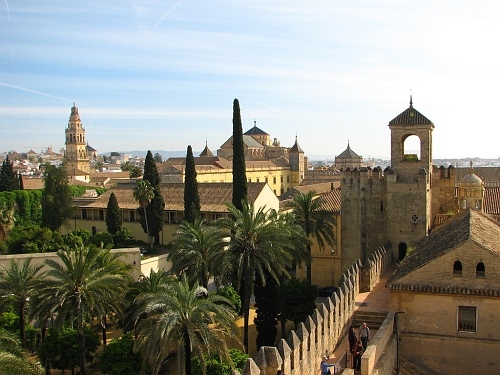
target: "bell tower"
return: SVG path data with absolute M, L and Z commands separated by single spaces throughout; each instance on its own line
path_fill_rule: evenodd
M 90 165 L 86 149 L 85 130 L 83 126 L 75 103 L 73 103 L 73 107 L 71 109 L 71 114 L 69 119 L 67 128 L 65 130 L 66 139 L 65 146 L 66 144 L 65 158 L 66 168 L 68 176 L 74 176 L 79 175 L 82 171 L 86 174 L 90 174 Z

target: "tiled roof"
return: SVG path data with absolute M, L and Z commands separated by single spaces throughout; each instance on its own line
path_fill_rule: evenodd
M 397 116 L 389 122 L 389 125 L 414 125 L 416 124 L 433 125 L 433 123 L 423 115 L 415 109 L 414 110 L 412 100 L 410 97 L 410 107 Z
M 44 187 L 44 182 L 42 178 L 28 178 L 24 176 L 22 178 L 23 189 L 26 190 L 30 190 L 43 189 Z
M 468 210 L 449 219 L 431 232 L 429 236 L 425 237 L 415 245 L 415 250 L 404 259 L 388 280 L 387 285 L 391 289 L 395 287 L 399 279 L 420 268 L 454 249 L 467 240 L 471 240 L 479 244 L 485 249 L 500 255 L 500 244 L 498 240 L 500 237 L 500 225 L 488 215 L 479 211 L 472 210 Z
M 226 204 L 232 202 L 232 183 L 198 183 L 198 189 L 202 212 L 228 212 Z M 138 203 L 133 197 L 133 190 L 137 184 L 122 184 L 105 192 L 94 202 L 84 207 L 87 208 L 97 208 L 102 209 L 107 208 L 107 204 L 112 191 L 115 195 L 120 209 L 134 209 L 138 208 Z M 160 185 L 160 191 L 164 198 L 166 211 L 184 211 L 184 183 L 166 183 Z M 248 183 L 248 198 L 249 202 L 254 202 L 266 184 L 262 182 L 260 183 Z
M 340 213 L 341 209 L 341 191 L 340 187 L 330 191 L 317 198 L 320 201 L 321 209 L 327 211 L 336 213 Z
M 247 147 L 256 148 L 264 148 L 264 146 L 262 145 L 249 135 L 243 135 L 243 142 Z M 232 140 L 232 137 L 231 138 Z
M 291 148 L 289 152 L 297 152 L 302 153 L 304 152 L 299 145 L 297 139 L 297 135 L 295 138 L 295 142 L 293 146 Z
M 244 133 L 244 135 L 269 135 L 269 134 L 259 128 L 255 125 L 253 127 Z
M 474 167 L 474 174 L 480 178 L 485 184 L 485 186 L 496 183 L 496 184 L 500 185 L 500 167 Z M 457 182 L 460 182 L 464 176 L 470 174 L 470 167 L 455 167 Z
M 336 159 L 361 159 L 361 157 L 353 151 L 352 150 L 350 147 L 349 142 L 346 149 L 340 155 L 336 156 Z
M 483 203 L 483 207 L 484 211 L 490 214 L 494 214 L 496 215 L 500 214 L 500 187 L 485 187 L 485 194 Z

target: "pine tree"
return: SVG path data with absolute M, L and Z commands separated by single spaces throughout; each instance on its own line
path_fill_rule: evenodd
M 184 220 L 192 224 L 195 222 L 196 217 L 200 215 L 201 206 L 200 205 L 200 200 L 198 191 L 197 174 L 195 167 L 195 163 L 192 150 L 191 145 L 188 145 L 187 149 L 186 162 L 185 173 L 184 196 Z
M 232 201 L 233 205 L 241 211 L 242 209 L 242 201 L 247 202 L 247 187 L 246 170 L 243 137 L 242 125 L 239 102 L 237 99 L 234 99 L 233 106 L 233 167 L 232 171 L 233 175 L 233 192 Z
M 58 230 L 63 224 L 67 224 L 74 214 L 74 209 L 71 191 L 64 166 L 57 167 L 52 165 L 46 164 L 45 168 L 44 179 L 45 188 L 42 194 L 42 225 L 54 231 Z
M 110 234 L 114 235 L 121 229 L 122 225 L 122 217 L 120 208 L 118 202 L 114 193 L 111 193 L 108 201 L 106 215 L 106 222 L 107 230 Z
M 8 154 L 6 158 L 3 162 L 0 171 L 0 191 L 13 191 L 19 189 L 19 180 L 15 173 L 13 169 L 13 163 L 9 159 Z

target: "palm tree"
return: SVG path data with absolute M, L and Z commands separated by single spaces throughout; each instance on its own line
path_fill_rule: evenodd
M 168 272 L 161 270 L 156 271 L 151 268 L 149 276 L 141 275 L 140 280 L 132 283 L 128 292 L 125 297 L 125 300 L 129 303 L 125 311 L 123 322 L 124 331 L 129 331 L 135 327 L 139 321 L 146 316 L 138 311 L 141 309 L 137 302 L 137 298 L 142 295 L 158 293 L 167 289 L 173 282 L 177 282 L 177 278 Z
M 147 216 L 146 209 L 148 205 L 154 197 L 154 189 L 150 182 L 146 180 L 142 180 L 137 182 L 137 186 L 133 189 L 133 196 L 143 210 L 143 214 L 145 219 L 146 229 L 148 240 L 148 242 L 150 237 L 149 233 L 149 229 Z
M 191 283 L 197 283 L 207 289 L 210 277 L 215 276 L 220 276 L 222 272 L 222 266 L 224 258 L 227 234 L 222 231 L 218 228 L 207 224 L 203 218 L 197 217 L 192 224 L 186 221 L 181 223 L 176 233 L 177 237 L 173 243 L 173 248 L 167 257 L 172 263 L 171 272 L 179 276 L 183 274 L 186 274 Z
M 20 337 L 23 348 L 26 348 L 26 334 L 25 330 L 26 318 L 26 311 L 29 298 L 35 293 L 36 284 L 39 278 L 44 274 L 39 272 L 43 266 L 42 264 L 35 265 L 31 265 L 31 258 L 27 258 L 21 263 L 17 260 L 12 259 L 10 263 L 10 268 L 8 269 L 1 265 L 0 266 L 0 298 L 4 298 L 6 296 L 12 296 L 16 299 L 19 318 L 20 330 Z
M 101 317 L 108 313 L 120 313 L 122 306 L 122 297 L 127 291 L 130 275 L 129 268 L 120 258 L 120 254 L 112 253 L 108 250 L 95 247 L 82 247 L 73 250 L 63 249 L 58 251 L 57 254 L 62 264 L 50 259 L 45 261 L 48 268 L 47 277 L 41 280 L 38 285 L 37 299 L 46 301 L 44 305 L 44 310 L 51 309 L 56 315 L 55 325 L 61 325 L 67 317 L 75 318 L 77 324 L 80 374 L 87 375 L 87 368 L 85 354 L 85 344 L 84 327 L 88 317 Z
M 10 231 L 14 225 L 15 221 L 14 213 L 15 213 L 13 208 L 8 206 L 5 202 L 0 202 L 0 241 L 6 239 Z
M 3 375 L 17 375 L 21 374 L 26 375 L 42 375 L 42 369 L 30 360 L 27 354 L 22 349 L 18 341 L 10 334 L 5 331 L 0 331 L 0 367 Z
M 321 251 L 326 244 L 333 246 L 335 242 L 335 235 L 334 228 L 336 223 L 335 218 L 332 213 L 322 209 L 320 200 L 314 198 L 315 191 L 310 191 L 304 194 L 300 193 L 293 196 L 293 200 L 288 203 L 287 207 L 291 209 L 295 219 L 296 223 L 302 227 L 307 237 L 316 239 Z M 311 243 L 306 247 L 310 257 L 308 262 L 306 262 L 307 268 L 307 280 L 311 283 Z
M 191 358 L 194 353 L 198 354 L 203 362 L 203 354 L 214 351 L 225 361 L 230 361 L 227 343 L 228 338 L 238 340 L 238 329 L 235 323 L 236 313 L 229 300 L 213 293 L 209 295 L 206 289 L 197 285 L 190 287 L 189 282 L 185 276 L 178 282 L 172 283 L 168 288 L 162 289 L 155 293 L 146 293 L 138 297 L 138 302 L 141 306 L 140 313 L 148 316 L 137 325 L 139 334 L 136 343 L 150 364 L 154 375 L 158 374 L 164 360 L 171 353 L 177 353 L 179 374 L 191 375 Z
M 278 216 L 275 210 L 267 210 L 263 206 L 255 212 L 254 208 L 243 201 L 243 207 L 241 211 L 231 204 L 227 205 L 232 217 L 219 219 L 217 223 L 219 227 L 230 231 L 231 237 L 226 254 L 226 264 L 231 266 L 236 273 L 238 283 L 243 282 L 244 292 L 242 299 L 244 318 L 244 346 L 248 354 L 248 326 L 251 294 L 253 293 L 253 280 L 258 277 L 264 287 L 267 274 L 278 282 L 281 275 L 289 276 L 288 269 L 292 264 L 296 253 L 293 249 L 299 244 L 304 245 L 305 237 L 302 230 L 294 232 L 295 226 L 287 226 L 286 217 Z

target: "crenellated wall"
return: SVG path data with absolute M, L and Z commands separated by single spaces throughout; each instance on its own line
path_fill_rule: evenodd
M 331 355 L 346 335 L 354 315 L 356 298 L 361 291 L 361 285 L 368 285 L 372 287 L 391 263 L 392 259 L 391 251 L 382 247 L 375 251 L 363 267 L 360 261 L 355 263 L 345 271 L 341 278 L 338 292 L 333 294 L 326 302 L 319 307 L 303 322 L 298 325 L 296 330 L 290 331 L 286 340 L 282 338 L 277 347 L 261 347 L 255 359 L 249 358 L 241 374 L 234 370 L 232 375 L 275 375 L 280 368 L 286 375 L 317 375 L 320 370 L 320 358 L 324 355 Z M 366 276 L 370 280 L 363 280 Z

